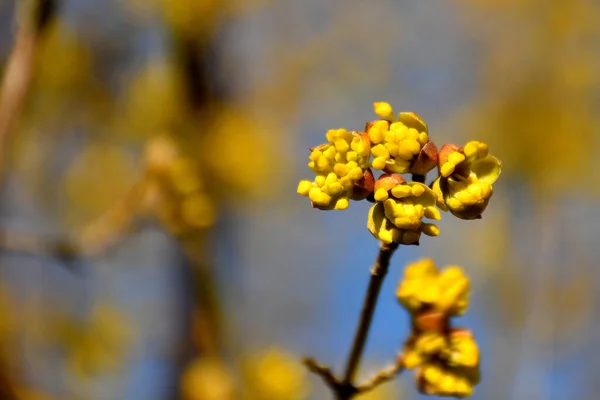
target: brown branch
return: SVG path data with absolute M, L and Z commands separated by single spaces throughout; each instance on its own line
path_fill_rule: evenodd
M 6 146 L 17 122 L 20 117 L 31 85 L 35 55 L 40 38 L 46 30 L 56 11 L 56 0 L 43 0 L 27 1 L 23 0 L 16 6 L 21 15 L 20 27 L 18 31 L 13 49 L 9 57 L 5 73 L 2 82 L 0 94 L 0 162 L 4 162 Z
M 401 355 L 397 357 L 397 358 L 395 363 L 378 371 L 375 375 L 367 380 L 361 384 L 356 386 L 357 393 L 364 393 L 369 391 L 373 389 L 381 384 L 393 379 L 400 373 L 404 370 L 404 363 L 403 356 Z
M 377 260 L 371 271 L 371 277 L 362 309 L 358 327 L 354 339 L 351 352 L 348 359 L 344 376 L 344 382 L 351 383 L 354 378 L 359 365 L 362 354 L 371 324 L 376 304 L 384 278 L 388 271 L 391 257 L 394 252 L 398 247 L 397 243 L 387 244 L 382 243 L 380 249 Z
M 329 367 L 319 364 L 315 359 L 311 358 L 307 358 L 303 360 L 304 365 L 312 372 L 320 376 L 325 382 L 334 392 L 338 392 L 338 387 L 340 384 L 339 380 L 335 376 Z
M 345 368 L 344 378 L 340 380 L 334 376 L 329 368 L 318 364 L 314 359 L 306 359 L 304 362 L 311 371 L 320 375 L 333 390 L 337 400 L 348 400 L 353 398 L 356 394 L 361 393 L 378 384 L 385 381 L 388 376 L 392 373 L 389 369 L 384 370 L 374 384 L 367 382 L 367 384 L 356 386 L 353 382 L 358 369 L 373 317 L 377 301 L 384 278 L 388 271 L 391 257 L 399 245 L 395 243 L 389 244 L 382 243 L 380 249 L 376 262 L 371 271 L 371 277 L 362 309 L 357 330 L 355 334 L 350 353 Z

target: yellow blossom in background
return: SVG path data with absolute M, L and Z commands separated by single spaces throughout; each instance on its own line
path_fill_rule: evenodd
M 125 317 L 111 307 L 101 305 L 93 308 L 89 322 L 83 324 L 67 321 L 58 326 L 57 339 L 67 348 L 68 354 L 67 362 L 71 371 L 76 374 L 86 377 L 90 377 L 100 374 L 104 374 L 118 369 L 125 360 L 128 349 L 134 337 L 132 328 L 127 322 Z
M 184 35 L 201 39 L 205 38 L 217 27 L 222 23 L 222 17 L 224 13 L 229 11 L 233 6 L 234 2 L 225 0 L 179 0 L 175 2 L 168 0 L 158 0 L 168 23 L 178 31 Z
M 144 139 L 156 132 L 168 129 L 174 124 L 181 121 L 184 117 L 185 106 L 184 99 L 184 92 L 178 75 L 173 65 L 159 59 L 160 60 L 152 60 L 137 71 L 127 88 L 122 105 L 119 109 L 119 117 L 117 121 L 117 129 L 128 137 Z
M 247 378 L 247 390 L 244 394 L 244 399 L 251 400 L 300 400 L 307 399 L 310 392 L 310 388 L 306 371 L 296 358 L 291 355 L 284 350 L 276 347 L 271 347 L 270 349 L 252 358 L 247 364 L 246 372 Z
M 183 155 L 179 145 L 175 139 L 166 134 L 153 137 L 146 145 L 144 155 L 147 180 L 154 192 L 150 191 L 147 207 L 158 215 L 169 231 L 176 234 L 181 234 L 212 227 L 216 221 L 218 211 L 214 200 L 208 193 L 199 165 L 194 159 Z
M 439 212 L 435 207 L 436 197 L 432 190 L 422 183 L 414 182 L 407 183 L 403 182 L 390 188 L 384 187 L 377 188 L 376 183 L 375 196 L 377 202 L 369 211 L 367 226 L 370 232 L 377 238 L 386 243 L 417 244 L 422 233 L 431 236 L 439 236 L 439 228 L 434 224 L 422 222 L 425 217 L 436 220 L 442 219 Z
M 312 149 L 308 166 L 316 174 L 315 181 L 302 180 L 298 186 L 297 192 L 304 196 L 309 197 L 314 207 L 324 210 L 329 210 L 333 209 L 340 210 L 346 209 L 349 205 L 349 200 L 353 198 L 353 190 L 355 186 L 363 177 L 368 166 L 370 154 L 370 142 L 364 133 L 350 132 L 342 128 L 335 130 L 329 130 L 326 135 L 328 142 Z
M 411 313 L 415 313 L 423 309 L 434 310 L 450 315 L 462 315 L 467 309 L 469 300 L 470 284 L 469 279 L 464 274 L 461 268 L 457 266 L 449 266 L 440 272 L 432 259 L 428 258 L 414 263 L 406 267 L 405 276 L 398 287 L 396 294 L 401 304 Z
M 432 186 L 436 192 L 440 208 L 449 210 L 452 214 L 462 219 L 472 219 L 481 218 L 481 214 L 484 212 L 493 193 L 492 185 L 497 179 L 501 172 L 501 164 L 499 160 L 489 154 L 487 144 L 476 141 L 470 141 L 462 148 L 452 145 L 444 145 L 439 151 L 439 177 Z
M 427 124 L 414 112 L 401 112 L 395 120 L 391 105 L 384 102 L 374 103 L 375 113 L 389 120 L 376 121 L 368 127 L 367 132 L 372 144 L 371 152 L 373 156 L 372 167 L 378 170 L 384 170 L 391 173 L 404 173 L 411 172 L 411 167 L 419 154 L 429 140 Z
M 274 128 L 265 126 L 245 112 L 231 108 L 224 108 L 216 111 L 213 122 L 203 127 L 197 127 L 203 130 L 203 137 L 197 147 L 192 147 L 198 152 L 197 159 L 205 162 L 207 176 L 215 180 L 211 185 L 220 196 L 227 197 L 232 200 L 240 199 L 242 195 L 258 198 L 266 198 L 274 196 L 277 192 L 279 183 L 277 172 L 284 162 L 285 152 L 283 141 L 271 138 Z
M 64 203 L 65 214 L 71 224 L 79 227 L 98 217 L 113 205 L 117 203 L 123 198 L 133 185 L 137 178 L 133 160 L 127 156 L 124 148 L 115 144 L 99 142 L 90 144 L 83 148 L 82 152 L 78 154 L 71 164 L 62 183 L 68 200 Z
M 181 378 L 181 391 L 184 400 L 234 400 L 234 382 L 222 362 L 214 358 L 197 358 L 190 363 L 186 368 Z

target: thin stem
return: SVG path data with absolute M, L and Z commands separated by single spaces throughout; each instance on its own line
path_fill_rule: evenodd
M 8 144 L 9 139 L 22 112 L 32 80 L 34 64 L 34 59 L 39 40 L 49 25 L 56 12 L 56 0 L 32 0 L 28 2 L 20 2 L 17 6 L 17 11 L 23 11 L 19 30 L 16 37 L 14 46 L 8 60 L 0 91 L 0 159 L 4 163 L 5 148 Z
M 397 243 L 387 244 L 382 243 L 376 262 L 371 271 L 371 276 L 365 299 L 363 305 L 357 330 L 353 342 L 351 351 L 347 361 L 343 382 L 344 386 L 351 386 L 359 366 L 363 351 L 368 335 L 375 309 L 376 304 L 384 278 L 388 271 L 391 257 L 394 252 L 398 247 Z M 352 394 L 346 398 L 350 399 Z
M 364 393 L 369 391 L 373 389 L 381 384 L 391 380 L 404 370 L 404 360 L 402 355 L 397 357 L 395 362 L 387 367 L 380 370 L 377 374 L 370 378 L 366 381 L 359 385 L 355 385 L 357 393 Z

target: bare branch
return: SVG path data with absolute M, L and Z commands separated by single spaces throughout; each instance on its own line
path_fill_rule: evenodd
M 375 375 L 356 387 L 358 393 L 362 393 L 367 392 L 384 383 L 393 379 L 400 373 L 404 370 L 404 365 L 403 356 L 401 355 L 397 357 L 397 358 L 395 363 L 388 366 L 378 371 Z
M 307 358 L 303 360 L 304 365 L 312 372 L 320 376 L 324 380 L 326 384 L 334 390 L 337 393 L 340 383 L 337 377 L 333 373 L 329 367 L 319 364 L 315 359 L 311 358 Z

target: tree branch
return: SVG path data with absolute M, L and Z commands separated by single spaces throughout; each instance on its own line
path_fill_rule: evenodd
M 39 39 L 45 31 L 56 12 L 57 0 L 22 0 L 17 6 L 19 27 L 14 46 L 8 60 L 0 91 L 0 161 L 4 161 L 5 151 L 8 141 L 17 121 L 20 117 L 30 88 L 33 74 L 34 59 Z
M 371 271 L 371 277 L 362 309 L 358 328 L 356 332 L 349 357 L 346 366 L 344 377 L 344 382 L 351 383 L 354 378 L 359 365 L 374 313 L 376 304 L 384 278 L 388 271 L 391 257 L 394 252 L 398 247 L 397 243 L 387 244 L 382 243 L 380 249 L 377 260 Z
M 367 391 L 379 384 L 390 379 L 400 370 L 401 366 L 394 370 L 390 368 L 384 370 L 371 380 L 357 387 L 353 382 L 358 369 L 373 317 L 377 301 L 383 281 L 388 271 L 391 257 L 398 247 L 396 243 L 389 244 L 381 243 L 380 250 L 375 264 L 371 270 L 371 276 L 361 313 L 358 326 L 347 361 L 343 380 L 339 379 L 331 372 L 330 368 L 319 364 L 313 359 L 305 359 L 304 362 L 311 372 L 318 374 L 332 388 L 337 400 L 350 400 L 357 394 Z
M 356 386 L 357 393 L 364 393 L 369 391 L 373 389 L 381 384 L 393 379 L 400 373 L 404 370 L 404 363 L 403 356 L 401 355 L 397 357 L 397 358 L 395 363 L 388 366 L 384 368 L 377 372 L 374 376 L 370 378 L 366 381 L 361 384 Z

